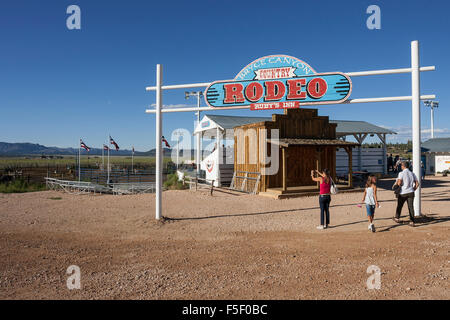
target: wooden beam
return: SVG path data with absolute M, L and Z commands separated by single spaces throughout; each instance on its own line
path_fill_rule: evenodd
M 316 170 L 319 171 L 319 159 L 316 159 Z M 318 182 L 316 182 L 317 186 L 317 189 L 320 190 L 320 183 Z
M 282 185 L 283 191 L 287 191 L 287 173 L 286 148 L 282 148 L 282 158 L 283 164 L 282 181 Z
M 352 147 L 345 147 L 345 149 L 348 155 L 348 166 L 349 170 L 348 177 L 348 185 L 349 187 L 353 187 L 353 177 L 352 160 Z
M 382 143 L 383 155 L 383 173 L 386 175 L 388 173 L 387 162 L 387 153 L 386 138 L 386 134 L 377 134 L 377 135 Z

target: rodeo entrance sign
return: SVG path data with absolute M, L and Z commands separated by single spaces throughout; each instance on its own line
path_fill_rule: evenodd
M 275 55 L 261 58 L 251 63 L 238 73 L 234 80 L 228 81 L 217 81 L 210 84 L 204 94 L 207 105 L 214 107 L 227 107 L 246 106 L 253 110 L 283 109 L 290 108 L 298 108 L 300 104 L 305 105 L 339 103 L 347 100 L 351 92 L 351 81 L 349 77 L 340 72 L 318 74 L 306 63 L 296 58 L 283 55 Z
M 420 100 L 428 100 L 435 99 L 435 95 L 420 95 L 420 71 L 435 71 L 435 66 L 419 67 L 419 41 L 411 41 L 411 67 L 407 68 L 352 72 L 339 72 L 317 73 L 311 66 L 299 59 L 285 55 L 277 55 L 262 57 L 249 64 L 239 72 L 233 80 L 222 80 L 213 82 L 162 86 L 162 67 L 159 63 L 156 67 L 156 86 L 146 87 L 146 91 L 156 91 L 156 109 L 146 109 L 146 113 L 156 113 L 156 189 L 155 218 L 159 220 L 162 216 L 162 113 L 169 112 L 198 112 L 202 111 L 244 109 L 261 110 L 300 108 L 305 105 L 317 105 L 347 103 L 364 103 L 375 102 L 412 101 L 413 157 L 413 172 L 420 178 L 421 165 L 414 165 L 420 162 Z M 411 96 L 401 96 L 350 99 L 352 88 L 351 77 L 394 74 L 411 73 Z M 204 94 L 207 107 L 163 108 L 162 99 L 162 92 L 166 90 L 196 88 L 206 87 Z M 416 217 L 421 214 L 421 188 L 416 189 L 414 204 Z M 198 167 L 200 159 L 196 159 Z

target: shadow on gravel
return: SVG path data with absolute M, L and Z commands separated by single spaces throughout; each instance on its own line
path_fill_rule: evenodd
M 421 181 L 421 185 L 423 189 L 438 187 L 440 187 L 444 186 L 448 184 L 448 180 L 428 180 L 426 179 Z M 378 179 L 377 184 L 378 188 L 381 189 L 388 190 L 392 190 L 392 186 L 394 183 L 396 179 L 395 177 L 392 177 L 388 178 Z
M 320 210 L 319 206 L 315 207 L 303 208 L 290 209 L 270 211 L 257 212 L 249 213 L 243 213 L 227 214 L 207 216 L 193 217 L 175 218 L 165 217 L 165 219 L 173 221 L 196 220 L 210 219 L 219 218 L 224 218 L 239 217 L 252 216 L 272 214 L 286 213 L 293 212 L 309 210 Z M 352 203 L 350 204 L 338 204 L 330 206 L 331 211 L 333 207 L 347 207 L 355 206 L 360 203 Z M 361 223 L 359 222 L 365 222 L 366 220 L 357 222 L 349 224 Z M 387 200 L 382 202 L 388 202 Z M 390 218 L 385 218 L 388 219 Z M 342 225 L 343 226 L 346 224 Z
M 417 228 L 429 225 L 450 221 L 450 217 L 444 217 L 438 216 L 434 214 L 428 214 L 430 215 L 426 215 L 416 218 L 415 221 L 415 227 L 413 228 Z M 386 227 L 378 231 L 379 232 L 384 232 L 389 231 L 403 225 L 407 225 L 409 224 L 409 220 L 403 220 L 399 223 L 395 223 L 394 225 Z
M 317 206 L 317 207 L 290 209 L 270 211 L 259 212 L 249 213 L 243 213 L 227 214 L 207 216 L 198 217 L 194 217 L 176 218 L 165 217 L 166 219 L 174 221 L 191 220 L 196 220 L 211 219 L 218 218 L 237 217 L 242 216 L 240 217 L 251 216 L 263 215 L 272 214 L 285 213 L 292 212 L 308 210 L 320 210 L 320 207 Z M 332 208 L 333 207 L 355 206 L 359 203 L 354 203 L 350 204 L 344 204 L 332 205 Z

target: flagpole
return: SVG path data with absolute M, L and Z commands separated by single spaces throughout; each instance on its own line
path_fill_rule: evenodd
M 80 140 L 79 146 L 78 159 L 78 180 L 80 183 L 81 179 L 81 166 L 80 164 L 81 160 L 80 156 L 81 150 L 81 138 Z
M 107 161 L 108 159 L 107 164 L 107 185 L 109 185 L 110 177 L 110 149 L 108 146 L 108 157 Z
M 102 170 L 104 170 L 104 144 L 102 147 Z

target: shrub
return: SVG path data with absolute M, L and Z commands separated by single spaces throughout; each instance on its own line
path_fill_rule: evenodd
M 11 182 L 0 183 L 0 193 L 18 193 L 31 192 L 47 190 L 45 184 L 37 183 L 30 183 L 24 180 L 16 179 L 18 180 L 10 181 Z
M 175 173 L 167 175 L 167 179 L 164 183 L 164 187 L 168 189 L 175 190 L 182 190 L 187 188 L 187 186 L 183 184 L 184 183 L 178 180 L 178 175 Z

